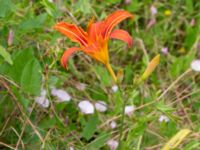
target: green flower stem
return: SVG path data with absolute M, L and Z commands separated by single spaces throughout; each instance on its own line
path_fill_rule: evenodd
M 117 82 L 117 78 L 109 62 L 108 64 L 107 62 L 106 67 L 107 69 L 111 75 L 115 83 Z
M 120 83 L 117 83 L 118 88 L 120 93 L 120 96 L 123 102 L 121 114 L 121 124 L 119 132 L 120 132 L 119 137 L 119 145 L 118 149 L 120 150 L 122 146 L 123 137 L 122 139 L 124 126 L 125 116 L 125 108 L 127 101 L 127 99 L 126 99 L 123 91 L 121 87 Z
M 120 98 L 121 98 L 123 102 L 121 114 L 121 123 L 120 121 L 121 125 L 119 131 L 119 145 L 118 150 L 122 150 L 123 135 L 125 120 L 125 108 L 128 101 L 128 98 L 126 97 L 124 92 L 122 88 L 121 89 L 121 85 L 118 81 L 117 84 L 120 94 Z M 133 90 L 134 90 L 139 87 L 140 84 L 136 84 L 132 85 L 134 86 Z

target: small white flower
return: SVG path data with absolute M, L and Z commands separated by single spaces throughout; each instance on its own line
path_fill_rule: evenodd
M 125 114 L 129 116 L 130 117 L 134 111 L 135 109 L 136 108 L 132 105 L 129 105 L 125 107 Z
M 107 145 L 109 146 L 110 150 L 116 150 L 119 144 L 118 141 L 114 140 L 110 139 L 112 140 L 107 141 Z
M 157 8 L 156 7 L 152 5 L 150 8 L 151 13 L 153 16 L 157 14 Z
M 110 127 L 113 129 L 117 127 L 117 123 L 114 121 L 113 120 L 110 124 Z
M 169 122 L 170 121 L 168 117 L 164 115 L 161 115 L 159 118 L 159 122 Z
M 35 102 L 39 105 L 44 108 L 48 108 L 50 104 L 49 100 L 46 98 L 46 91 L 47 90 L 43 89 L 42 88 L 40 96 L 36 97 L 35 98 Z
M 166 55 L 168 54 L 168 47 L 163 47 L 161 50 L 162 53 Z
M 75 149 L 71 146 L 70 145 L 69 150 L 73 150 Z
M 98 110 L 100 112 L 105 112 L 107 109 L 107 104 L 103 101 L 99 101 L 95 103 L 95 107 L 97 111 Z
M 61 89 L 57 89 L 53 88 L 51 91 L 51 93 L 52 95 L 57 97 L 60 102 L 70 101 L 71 100 L 71 96 L 65 91 Z
M 125 4 L 130 4 L 132 1 L 133 0 L 125 0 Z
M 44 108 L 48 108 L 50 104 L 49 100 L 46 98 L 42 96 L 40 97 L 36 97 L 35 99 L 36 103 L 40 105 L 40 106 Z
M 94 112 L 94 108 L 93 104 L 88 101 L 89 100 L 86 100 L 79 102 L 78 106 L 83 114 L 93 114 Z
M 198 59 L 193 61 L 192 60 L 191 66 L 192 70 L 199 72 L 200 72 L 200 60 Z
M 47 0 L 51 3 L 53 3 L 53 0 Z
M 47 90 L 43 89 L 41 91 L 41 97 L 46 97 L 46 91 Z
M 112 90 L 114 93 L 118 91 L 118 87 L 119 86 L 115 85 L 113 87 L 112 85 Z

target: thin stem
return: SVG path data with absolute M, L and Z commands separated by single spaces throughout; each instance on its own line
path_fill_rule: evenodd
M 137 149 L 135 150 L 140 150 L 141 143 L 142 141 L 142 136 L 143 138 L 142 134 L 139 138 L 138 144 L 137 145 Z
M 117 79 L 115 74 L 109 62 L 108 64 L 107 62 L 106 67 L 107 69 L 111 75 L 115 83 L 117 82 Z
M 121 150 L 122 148 L 123 134 L 124 127 L 125 121 L 125 108 L 128 101 L 128 98 L 125 97 L 125 94 L 122 88 L 121 87 L 119 82 L 117 82 L 118 88 L 119 88 L 120 96 L 123 102 L 122 110 L 121 115 L 121 123 L 120 121 L 121 124 L 120 129 L 119 133 L 120 131 L 119 140 L 119 145 L 118 150 Z M 137 85 L 133 88 L 135 89 L 140 85 Z
M 122 139 L 123 133 L 124 124 L 125 118 L 125 108 L 127 100 L 124 96 L 123 89 L 122 91 L 121 87 L 119 83 L 117 84 L 118 86 L 121 98 L 123 102 L 122 110 L 121 115 L 121 124 L 120 128 L 119 143 L 119 149 L 121 149 L 122 143 L 123 137 Z

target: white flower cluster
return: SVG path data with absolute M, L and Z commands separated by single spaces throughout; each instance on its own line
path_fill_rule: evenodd
M 80 110 L 83 114 L 93 114 L 95 110 L 95 109 L 100 112 L 104 112 L 107 111 L 108 108 L 106 102 L 100 100 L 94 103 L 94 104 L 92 103 L 88 100 L 83 100 L 78 103 L 78 106 Z M 65 90 L 53 88 L 51 90 L 51 95 L 55 97 L 58 101 L 59 102 L 69 102 L 71 99 L 71 97 Z M 46 90 L 43 89 L 40 96 L 35 98 L 36 103 L 42 107 L 44 108 L 48 108 L 50 104 L 49 100 L 50 99 L 46 98 Z M 135 109 L 136 108 L 132 105 L 127 105 L 125 108 L 125 114 L 130 117 L 134 111 Z M 110 127 L 114 129 L 118 125 L 114 121 L 110 123 Z M 118 91 L 118 88 L 115 84 L 112 88 L 113 93 Z
M 35 102 L 39 105 L 44 108 L 48 108 L 50 104 L 49 100 L 50 99 L 46 98 L 46 90 L 43 89 L 41 92 L 41 95 L 39 97 L 35 97 Z
M 51 95 L 56 97 L 57 98 L 59 102 L 64 102 L 69 101 L 71 100 L 71 96 L 65 91 L 61 89 L 57 89 L 53 88 L 51 91 Z M 35 102 L 39 105 L 44 108 L 48 108 L 50 104 L 49 100 L 46 96 L 46 90 L 42 89 L 41 92 L 40 96 L 36 97 L 35 98 Z
M 135 110 L 135 106 L 131 105 L 127 105 L 126 107 L 125 105 L 125 114 L 130 117 Z
M 65 91 L 61 89 L 57 89 L 53 88 L 51 91 L 51 94 L 56 97 L 57 97 L 58 101 L 61 102 L 70 101 L 71 100 L 71 96 Z
M 107 104 L 103 101 L 98 101 L 93 105 L 90 101 L 86 100 L 82 100 L 84 101 L 79 102 L 78 106 L 82 113 L 85 114 L 93 114 L 95 109 L 95 107 L 97 111 L 101 112 L 105 112 L 107 109 Z

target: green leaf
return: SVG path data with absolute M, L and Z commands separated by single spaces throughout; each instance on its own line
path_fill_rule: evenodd
M 185 1 L 186 5 L 186 8 L 189 13 L 192 13 L 194 9 L 193 8 L 193 1 L 189 0 L 187 0 Z
M 21 51 L 17 52 L 18 53 L 14 55 L 13 60 L 13 64 L 9 69 L 8 73 L 7 73 L 14 81 L 15 79 L 15 82 L 19 83 L 21 82 L 21 78 L 23 70 L 28 61 L 34 57 L 32 51 L 30 50 L 25 50 Z
M 147 123 L 143 121 L 137 123 L 136 124 L 133 129 L 130 130 L 129 135 L 130 137 L 128 138 L 132 137 L 130 138 L 141 136 L 139 135 L 143 135 L 147 127 Z
M 125 82 L 128 83 L 132 83 L 133 81 L 133 67 L 132 66 L 134 65 L 130 64 L 126 66 L 125 69 L 125 75 L 124 79 L 125 77 Z
M 96 115 L 92 116 L 86 124 L 86 126 L 84 128 L 82 134 L 81 132 L 82 137 L 86 139 L 87 140 L 89 140 L 93 135 L 96 130 L 97 125 L 99 121 L 98 118 L 98 117 L 99 116 Z
M 104 66 L 97 65 L 99 66 L 95 66 L 95 69 L 101 79 L 101 83 L 105 86 L 109 86 L 111 84 L 112 80 L 111 76 L 108 72 Z
M 126 9 L 131 12 L 135 12 L 139 10 L 141 8 L 142 2 L 138 1 L 139 0 L 134 0 L 136 1 L 133 1 L 129 4 L 126 6 Z
M 190 64 L 192 60 L 193 60 L 195 56 L 195 52 L 191 50 L 191 51 L 186 54 L 187 55 L 181 56 L 177 58 L 174 57 L 173 63 L 170 67 L 170 72 L 172 77 L 175 78 L 177 77 L 190 67 Z
M 23 106 L 25 110 L 27 110 L 30 102 L 30 99 L 28 99 L 25 97 L 24 96 L 19 90 L 17 87 L 13 86 L 12 90 L 17 98 L 17 99 L 22 106 Z
M 4 47 L 0 45 L 0 54 L 4 59 L 6 61 L 10 64 L 11 64 L 12 66 L 13 62 L 10 55 L 5 49 Z
M 52 128 L 56 125 L 57 121 L 56 123 L 57 120 L 56 117 L 47 117 L 42 120 L 41 121 L 39 124 L 39 126 L 41 129 L 45 129 Z
M 76 9 L 79 9 L 82 13 L 86 15 L 86 14 L 90 14 L 92 12 L 92 8 L 90 2 L 91 1 L 85 0 L 79 0 L 77 4 L 76 5 Z
M 51 16 L 55 18 L 59 16 L 61 16 L 62 12 L 58 10 L 57 4 L 56 6 L 55 3 L 52 3 L 47 0 L 43 0 L 42 2 L 41 0 L 41 3 L 44 7 L 47 13 Z M 60 5 L 62 5 L 62 2 L 63 1 L 58 2 L 61 3 Z
M 42 78 L 41 67 L 37 59 L 34 58 L 28 62 L 27 63 L 22 73 L 21 82 L 21 86 L 24 92 L 26 92 L 30 94 L 37 95 L 40 93 L 41 86 L 42 82 Z
M 47 14 L 45 13 L 41 14 L 40 15 L 35 17 L 36 18 L 30 18 L 26 20 L 22 21 L 22 22 L 19 27 L 20 30 L 24 30 L 28 31 L 32 29 L 41 28 L 43 24 L 47 18 Z
M 0 17 L 4 17 L 12 11 L 14 10 L 14 5 L 11 0 L 0 0 Z
M 198 27 L 188 27 L 186 31 L 186 37 L 184 43 L 186 48 L 189 50 L 191 49 L 197 38 L 199 32 L 197 31 L 199 31 Z
M 164 112 L 170 112 L 174 110 L 172 107 L 165 105 L 163 101 L 160 101 L 162 102 L 158 102 L 156 105 L 156 108 L 161 111 Z
M 87 145 L 87 149 L 93 149 L 91 150 L 95 149 L 99 149 L 104 146 L 108 139 L 110 138 L 111 134 L 106 132 L 104 132 L 100 134 L 97 138 Z
M 184 150 L 193 150 L 198 149 L 199 146 L 200 148 L 200 142 L 196 140 L 194 141 L 190 141 L 184 148 Z

